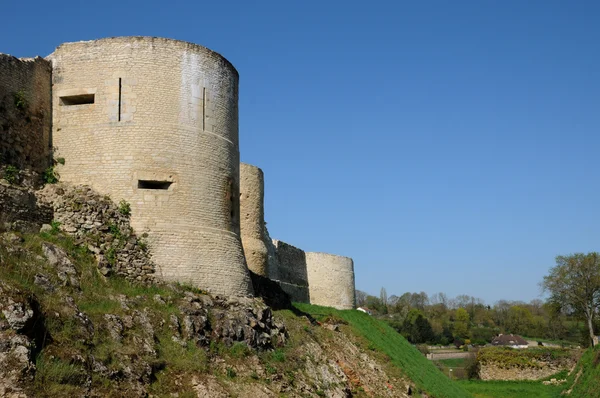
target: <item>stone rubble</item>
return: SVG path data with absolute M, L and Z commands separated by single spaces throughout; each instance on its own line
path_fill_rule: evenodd
M 91 188 L 86 186 L 75 186 L 61 183 L 47 185 L 41 190 L 36 192 L 39 201 L 52 208 L 55 222 L 60 230 L 74 237 L 77 244 L 85 244 L 89 250 L 95 254 L 100 271 L 106 276 L 114 273 L 127 279 L 149 283 L 154 282 L 155 272 L 155 266 L 151 259 L 146 242 L 135 234 L 129 223 L 129 216 L 127 209 L 113 203 L 111 199 L 100 195 Z M 52 230 L 52 226 L 44 225 L 41 230 L 46 231 Z

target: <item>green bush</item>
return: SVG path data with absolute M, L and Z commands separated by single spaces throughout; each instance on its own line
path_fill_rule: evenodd
M 18 180 L 19 173 L 19 169 L 12 165 L 9 165 L 5 167 L 4 172 L 4 179 L 10 184 L 15 184 Z
M 26 98 L 26 94 L 25 94 L 24 90 L 20 90 L 14 93 L 13 94 L 13 98 L 15 107 L 19 110 L 23 111 L 27 108 L 29 104 Z
M 131 207 L 129 203 L 123 199 L 119 202 L 118 210 L 122 215 L 129 216 L 131 213 Z
M 58 182 L 59 181 L 59 177 L 57 173 L 55 171 L 53 166 L 51 166 L 44 170 L 43 177 L 44 181 L 49 184 L 54 184 Z
M 56 235 L 60 230 L 60 227 L 61 223 L 55 220 L 53 220 L 50 225 L 51 225 L 51 229 L 52 228 L 50 232 L 52 235 Z

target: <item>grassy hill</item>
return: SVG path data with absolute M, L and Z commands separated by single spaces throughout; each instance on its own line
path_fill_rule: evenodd
M 414 347 L 392 328 L 387 324 L 359 311 L 349 310 L 341 311 L 330 308 L 303 304 L 296 304 L 297 308 L 304 312 L 308 313 L 318 320 L 322 321 L 333 318 L 339 318 L 347 322 L 350 332 L 368 341 L 370 349 L 382 352 L 389 357 L 389 361 L 400 369 L 417 387 L 429 396 L 441 398 L 462 397 L 471 397 L 470 393 L 444 375 Z
M 87 248 L 57 231 L 39 234 L 0 233 L 0 340 L 9 343 L 0 346 L 0 396 L 13 394 L 40 397 L 82 396 L 103 397 L 179 396 L 242 397 L 322 397 L 408 397 L 409 387 L 412 395 L 443 398 L 470 397 L 469 393 L 447 378 L 426 358 L 388 325 L 358 311 L 339 311 L 329 308 L 301 304 L 289 309 L 272 312 L 260 299 L 214 297 L 191 287 L 174 284 L 140 285 L 115 276 L 104 277 L 99 273 L 94 257 Z
M 577 398 L 598 397 L 600 396 L 600 349 L 596 346 L 585 351 L 585 352 L 576 366 L 567 379 L 567 384 L 570 388 L 571 392 L 569 396 Z

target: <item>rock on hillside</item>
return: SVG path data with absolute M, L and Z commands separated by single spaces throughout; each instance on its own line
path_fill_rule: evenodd
M 336 324 L 320 325 L 305 315 L 286 310 L 275 313 L 260 299 L 214 297 L 191 287 L 161 284 L 146 285 L 116 275 L 105 277 L 97 266 L 96 256 L 84 245 L 74 244 L 77 239 L 52 230 L 38 234 L 6 232 L 0 235 L 0 396 L 21 397 L 58 396 L 93 397 L 116 396 L 133 397 L 156 396 L 238 397 L 315 396 L 343 397 L 356 396 L 403 396 L 409 385 L 397 372 L 390 376 L 390 365 L 368 352 L 355 337 L 345 335 Z
M 322 324 L 292 306 L 286 294 L 272 281 L 253 274 L 255 289 L 262 298 L 231 298 L 212 296 L 190 286 L 160 283 L 154 280 L 154 266 L 144 236 L 137 236 L 129 224 L 128 203 L 116 204 L 87 187 L 63 184 L 47 185 L 41 190 L 34 185 L 0 180 L 0 371 L 0 397 L 151 397 L 174 396 L 215 397 L 318 397 L 403 397 L 414 386 L 386 355 L 373 350 L 367 341 L 342 322 L 331 320 Z M 279 310 L 274 312 L 265 302 Z

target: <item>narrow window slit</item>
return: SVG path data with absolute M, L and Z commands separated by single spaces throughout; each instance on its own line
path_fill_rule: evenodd
M 207 88 L 203 87 L 203 103 L 202 101 L 203 107 L 203 119 L 202 130 L 204 131 L 206 130 L 205 126 L 206 118 L 206 89 Z
M 138 188 L 141 189 L 163 190 L 168 190 L 172 184 L 174 182 L 168 181 L 146 180 L 138 180 Z
M 119 88 L 118 107 L 118 121 L 121 121 L 121 111 L 122 93 L 122 80 L 123 79 L 119 78 Z
M 65 106 L 81 105 L 88 104 L 93 104 L 95 99 L 95 94 L 81 94 L 77 95 L 65 96 L 60 97 L 60 105 Z

